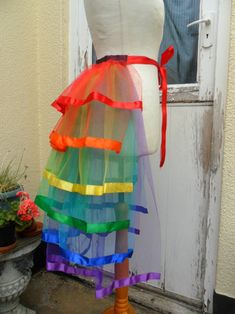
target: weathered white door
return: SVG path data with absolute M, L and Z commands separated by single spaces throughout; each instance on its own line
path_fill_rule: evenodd
M 214 287 L 218 224 L 221 159 L 221 151 L 223 139 L 222 132 L 223 111 L 226 95 L 226 84 L 228 59 L 229 31 L 229 17 L 231 1 L 215 0 L 200 0 L 199 18 L 206 21 L 199 24 L 197 70 L 195 82 L 191 83 L 171 85 L 169 89 L 169 108 L 167 148 L 167 160 L 163 169 L 159 169 L 159 158 L 158 154 L 151 156 L 151 161 L 159 207 L 162 235 L 162 266 L 163 272 L 162 279 L 158 287 L 162 289 L 183 297 L 188 303 L 204 305 L 204 311 L 212 312 L 212 297 Z M 70 81 L 87 65 L 92 62 L 92 45 L 84 13 L 83 0 L 70 0 Z M 134 263 L 138 268 L 138 259 Z M 223 67 L 220 61 L 223 57 Z

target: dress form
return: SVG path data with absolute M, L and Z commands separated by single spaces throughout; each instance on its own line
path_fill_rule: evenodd
M 152 0 L 143 6 L 142 0 L 84 0 L 95 47 L 99 59 L 107 54 L 127 54 L 133 57 L 126 58 L 140 62 L 125 63 L 109 61 L 93 66 L 86 70 L 60 94 L 52 104 L 62 115 L 50 135 L 52 149 L 35 202 L 45 213 L 46 217 L 43 232 L 43 240 L 48 243 L 47 256 L 47 269 L 51 271 L 59 271 L 70 274 L 92 278 L 95 284 L 97 298 L 102 298 L 116 290 L 115 304 L 103 314 L 135 314 L 128 301 L 128 287 L 137 283 L 160 279 L 161 254 L 155 254 L 157 259 L 147 258 L 153 256 L 153 250 L 160 253 L 160 226 L 151 171 L 148 155 L 139 159 L 136 149 L 147 133 L 149 147 L 141 154 L 150 154 L 156 150 L 159 142 L 159 99 L 157 78 L 159 73 L 161 80 L 162 95 L 165 100 L 167 91 L 164 62 L 160 65 L 155 61 L 160 42 L 156 42 L 155 38 L 158 28 L 162 31 L 162 23 L 155 27 L 164 18 L 158 12 L 156 4 L 161 4 Z M 141 258 L 139 269 L 129 273 L 129 259 L 133 256 L 136 237 L 142 238 L 136 254 Z M 144 110 L 146 131 L 144 130 L 141 108 L 142 98 Z M 142 230 L 141 216 L 149 227 Z M 156 245 L 151 247 L 150 238 L 158 239 Z M 141 77 L 142 79 L 144 97 L 141 98 Z M 142 60 L 152 61 L 152 65 L 146 65 Z M 151 33 L 151 38 L 146 40 L 147 33 Z
M 88 24 L 98 60 L 106 55 L 116 55 L 145 56 L 153 59 L 157 59 L 158 54 L 163 33 L 164 15 L 164 7 L 163 0 L 150 0 L 146 1 L 140 0 L 86 0 L 84 1 Z M 141 155 L 152 154 L 157 151 L 159 146 L 160 132 L 160 107 L 158 81 L 158 70 L 153 65 L 134 65 L 141 78 L 142 86 L 143 118 L 147 147 L 143 147 L 143 151 L 139 151 Z M 128 287 L 116 289 L 116 296 L 114 306 L 106 310 L 103 314 L 134 314 L 135 312 L 128 301 Z M 117 231 L 116 240 L 116 244 L 117 252 L 123 251 L 127 248 L 128 230 Z M 115 265 L 115 275 L 116 279 L 128 278 L 129 269 L 129 260 L 127 259 L 122 263 Z M 120 201 L 117 205 L 116 211 L 117 215 L 126 215 L 128 211 L 125 203 L 121 202 L 121 194 Z
M 164 7 L 163 0 L 150 0 L 146 1 L 138 0 L 85 0 L 84 4 L 89 27 L 98 59 L 108 55 L 130 55 L 145 56 L 155 60 L 158 54 L 163 33 L 164 15 Z M 143 117 L 147 146 L 139 154 L 152 154 L 157 151 L 159 146 L 160 132 L 160 123 L 161 119 L 158 83 L 158 70 L 153 65 L 133 65 L 139 73 L 142 83 Z

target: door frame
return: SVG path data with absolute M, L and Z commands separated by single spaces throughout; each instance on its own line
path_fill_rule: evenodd
M 215 81 L 214 92 L 212 142 L 211 148 L 210 179 L 210 188 L 209 203 L 207 223 L 207 232 L 205 264 L 204 292 L 204 313 L 212 313 L 213 309 L 213 296 L 215 288 L 216 278 L 216 268 L 218 248 L 219 230 L 221 199 L 222 174 L 224 138 L 224 114 L 226 106 L 229 63 L 230 33 L 231 12 L 232 6 L 232 0 L 219 0 L 217 30 L 216 62 L 215 69 Z

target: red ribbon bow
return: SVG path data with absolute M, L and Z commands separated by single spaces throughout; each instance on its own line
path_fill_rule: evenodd
M 167 50 L 163 52 L 160 65 L 158 68 L 159 70 L 159 78 L 160 88 L 162 91 L 162 128 L 161 149 L 161 153 L 160 166 L 161 168 L 164 164 L 166 156 L 166 140 L 167 120 L 167 71 L 165 66 L 172 57 L 173 57 L 174 53 L 174 47 L 170 45 Z

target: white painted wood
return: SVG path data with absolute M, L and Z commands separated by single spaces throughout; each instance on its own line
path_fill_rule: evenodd
M 169 122 L 167 146 L 167 156 L 166 163 L 163 169 L 159 170 L 159 162 L 158 155 L 151 156 L 152 167 L 155 178 L 156 190 L 158 198 L 158 206 L 160 215 L 162 236 L 162 265 L 163 273 L 161 286 L 168 291 L 174 292 L 180 295 L 197 300 L 202 301 L 203 293 L 203 284 L 206 236 L 206 226 L 209 196 L 208 192 L 210 172 L 209 171 L 211 134 L 212 128 L 212 106 L 207 106 L 187 105 L 187 106 L 169 107 Z M 147 243 L 136 242 L 137 250 L 139 245 L 149 246 L 149 238 Z M 134 263 L 136 268 L 140 267 L 138 260 Z M 154 265 L 154 258 L 157 262 L 157 256 L 151 255 Z M 142 228 L 149 228 L 145 224 Z
M 92 64 L 92 43 L 91 38 L 86 19 L 83 0 L 70 0 L 69 19 L 69 82 L 73 81 L 79 73 L 87 67 L 87 66 Z
M 159 203 L 163 203 L 158 207 L 167 211 L 166 224 L 165 228 L 166 232 L 165 275 L 165 289 L 172 292 L 194 299 L 201 300 L 203 292 L 203 283 L 201 279 L 204 274 L 205 242 L 206 224 L 208 205 L 208 190 L 209 176 L 210 148 L 212 124 L 212 107 L 191 107 L 175 108 L 170 110 L 168 152 L 168 179 L 164 173 L 164 170 L 159 172 L 160 180 L 163 184 L 167 178 L 167 183 L 160 187 L 168 191 L 167 200 L 160 199 L 162 194 L 159 190 Z
M 201 309 L 201 305 L 189 299 L 183 299 L 173 294 L 167 293 L 163 293 L 158 289 L 149 289 L 149 286 L 145 286 L 141 287 L 139 285 L 136 287 L 131 287 L 129 290 L 129 299 L 134 302 L 141 305 L 146 307 L 146 313 L 148 313 L 148 308 L 157 312 L 157 313 L 168 314 L 198 314 L 202 313 Z
M 214 17 L 212 20 L 211 29 L 209 36 L 212 36 L 211 41 L 213 45 L 208 48 L 204 48 L 205 38 L 207 34 L 207 27 L 204 23 L 199 26 L 199 35 L 198 58 L 198 72 L 199 94 L 199 99 L 207 101 L 208 100 L 213 100 L 214 90 L 215 75 L 214 68 L 215 70 L 216 50 L 216 46 L 217 42 L 216 38 L 218 15 L 218 4 L 219 0 L 201 0 L 200 14 L 201 18 L 208 16 L 208 15 Z
M 214 100 L 213 123 L 212 143 L 211 164 L 210 193 L 208 218 L 207 221 L 207 231 L 206 254 L 206 263 L 204 283 L 204 287 L 205 291 L 204 296 L 204 311 L 207 313 L 213 313 L 212 303 L 215 286 L 216 271 L 217 249 L 219 230 L 219 222 L 220 212 L 222 171 L 223 153 L 224 131 L 223 133 L 224 117 L 224 112 L 226 103 L 227 91 L 227 81 L 228 73 L 230 33 L 231 0 L 219 0 L 219 13 L 217 37 L 217 49 L 216 54 L 217 58 L 215 70 L 215 89 Z
M 212 20 L 209 35 L 207 32 L 207 27 L 204 23 L 199 25 L 199 32 L 198 55 L 198 59 L 197 84 L 186 84 L 194 86 L 194 91 L 185 93 L 183 84 L 176 85 L 175 84 L 171 90 L 170 99 L 175 98 L 178 103 L 182 101 L 186 103 L 188 100 L 189 102 L 196 101 L 212 101 L 214 96 L 215 70 L 216 55 L 217 33 L 218 7 L 219 0 L 201 0 L 200 5 L 200 18 L 204 18 L 209 16 Z M 205 48 L 205 38 L 207 37 L 207 33 L 210 38 L 211 45 Z
M 177 85 L 179 84 L 174 84 L 168 85 L 168 104 L 171 103 L 179 103 L 183 101 L 185 103 L 199 102 L 199 84 L 197 83 L 193 84 L 183 84 Z

